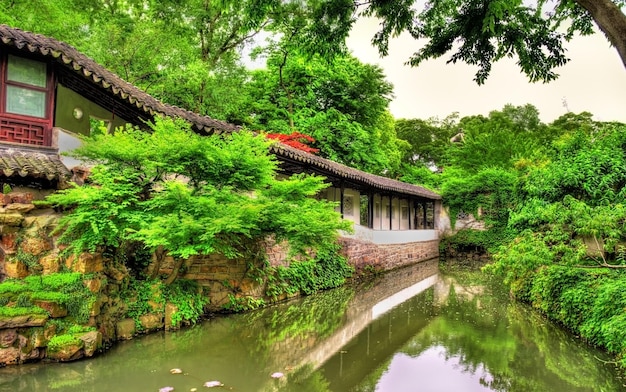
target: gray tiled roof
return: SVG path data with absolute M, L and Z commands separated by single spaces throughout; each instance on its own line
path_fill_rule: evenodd
M 270 149 L 279 159 L 288 159 L 306 166 L 313 167 L 319 172 L 323 174 L 327 173 L 334 177 L 342 178 L 353 183 L 361 184 L 369 188 L 373 188 L 385 192 L 390 192 L 421 197 L 432 199 L 441 199 L 441 196 L 423 187 L 364 172 L 318 156 L 310 154 L 280 143 L 273 143 Z
M 49 154 L 35 151 L 12 148 L 0 148 L 0 172 L 7 177 L 23 177 L 40 178 L 55 181 L 67 179 L 72 175 L 61 161 L 58 154 Z

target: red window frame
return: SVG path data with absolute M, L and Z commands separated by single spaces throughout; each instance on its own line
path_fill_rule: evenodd
M 52 70 L 52 65 L 48 62 L 10 52 L 0 53 L 0 142 L 7 142 L 40 146 L 51 146 L 52 142 L 52 133 L 54 110 L 54 76 Z M 41 92 L 45 93 L 45 102 L 44 117 L 38 117 L 21 114 L 11 113 L 6 111 L 7 99 L 7 86 L 13 86 Z M 8 61 L 9 55 L 43 63 L 46 67 L 46 87 L 41 87 L 35 86 L 19 82 L 8 80 Z

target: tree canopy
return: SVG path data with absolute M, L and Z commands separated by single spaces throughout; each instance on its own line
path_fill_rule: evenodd
M 389 170 L 396 171 L 399 164 L 399 153 L 388 153 L 399 150 L 392 123 L 387 125 L 387 108 L 391 97 L 392 87 L 385 79 L 383 72 L 379 67 L 362 63 L 352 56 L 336 56 L 331 60 L 316 56 L 309 57 L 296 51 L 290 53 L 276 51 L 268 58 L 267 68 L 253 71 L 250 82 L 244 88 L 247 98 L 246 107 L 250 116 L 244 122 L 254 129 L 287 134 L 296 131 L 312 136 L 315 140 L 313 147 L 318 148 L 322 156 L 353 167 L 379 174 Z
M 422 5 L 421 9 L 415 8 L 415 2 L 404 0 L 355 2 L 351 11 L 366 16 L 374 16 L 382 19 L 381 28 L 371 40 L 383 56 L 388 52 L 389 39 L 405 31 L 416 39 L 427 39 L 426 45 L 416 51 L 407 63 L 416 66 L 429 59 L 449 55 L 449 63 L 464 62 L 478 67 L 474 80 L 479 84 L 483 83 L 489 75 L 493 63 L 506 57 L 516 57 L 519 68 L 533 82 L 554 80 L 558 75 L 554 69 L 568 62 L 563 44 L 578 34 L 587 35 L 593 33 L 593 21 L 617 50 L 626 67 L 626 16 L 621 9 L 626 3 L 622 0 L 560 0 L 556 1 L 542 0 L 531 1 L 513 0 L 442 0 L 417 2 Z M 346 7 L 342 2 L 337 1 L 337 7 Z

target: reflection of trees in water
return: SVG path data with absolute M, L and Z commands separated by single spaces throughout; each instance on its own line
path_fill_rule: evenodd
M 277 383 L 264 389 L 263 392 L 330 392 L 329 383 L 327 379 L 319 372 L 315 372 L 315 370 L 310 364 L 299 368 L 290 373 L 288 377 L 288 382 Z
M 521 306 L 517 306 L 509 308 L 509 319 L 514 320 L 511 324 L 518 327 L 512 330 L 523 342 L 532 342 L 536 350 L 536 354 L 525 357 L 525 363 L 539 367 L 556 379 L 567 381 L 571 386 L 584 390 L 605 391 L 622 390 L 614 376 L 597 358 L 604 358 L 605 354 L 594 350 L 578 340 L 567 331 L 554 325 L 536 312 Z
M 561 390 L 608 391 L 620 390 L 619 384 L 612 374 L 590 355 L 589 348 L 577 341 L 566 332 L 553 325 L 537 313 L 517 303 L 510 303 L 501 288 L 488 284 L 484 286 L 485 291 L 459 284 L 451 274 L 452 281 L 446 301 L 438 305 L 438 315 L 400 351 L 416 358 L 431 346 L 445 346 L 447 360 L 454 357 L 461 363 L 464 372 L 474 373 L 483 366 L 492 376 L 492 380 L 481 380 L 485 386 L 498 391 L 557 391 Z M 475 295 L 467 296 L 468 291 Z M 464 294 L 457 296 L 457 291 Z
M 129 367 L 140 377 L 152 374 L 156 377 L 163 374 L 165 383 L 172 376 L 167 371 L 174 366 L 193 373 L 187 377 L 200 377 L 195 383 L 201 386 L 211 372 L 220 374 L 216 369 L 237 367 L 243 377 L 249 377 L 248 384 L 265 385 L 279 385 L 267 378 L 269 374 L 283 368 L 277 368 L 277 364 L 289 363 L 281 360 L 280 355 L 294 355 L 294 347 L 303 347 L 329 335 L 343 323 L 345 310 L 354 294 L 353 288 L 345 287 L 249 313 L 214 318 L 192 327 L 172 332 L 161 332 L 119 343 L 109 352 L 88 360 L 64 364 L 22 366 L 0 369 L 0 392 L 39 391 L 55 390 L 73 392 L 128 390 L 133 383 L 126 384 L 124 380 L 129 377 Z M 198 362 L 207 362 L 207 370 L 203 375 L 198 369 Z M 314 383 L 322 385 L 322 379 Z
M 247 347 L 251 355 L 268 355 L 274 359 L 281 357 L 291 363 L 297 363 L 298 351 L 305 351 L 315 345 L 315 343 L 327 337 L 344 324 L 346 310 L 350 301 L 354 295 L 354 289 L 347 287 L 341 287 L 336 289 L 322 292 L 317 294 L 242 315 L 238 320 L 239 325 L 235 333 L 257 336 L 255 342 Z M 297 346 L 299 350 L 294 351 Z

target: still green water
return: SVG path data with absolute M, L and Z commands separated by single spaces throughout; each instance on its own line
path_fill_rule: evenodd
M 0 391 L 107 391 L 157 391 L 165 387 L 173 387 L 175 391 L 292 391 L 296 392 L 359 391 L 401 392 L 408 391 L 625 391 L 624 381 L 602 353 L 589 347 L 524 306 L 509 301 L 508 296 L 500 287 L 486 281 L 480 273 L 459 269 L 439 272 L 435 261 L 390 273 L 357 287 L 344 287 L 246 314 L 217 317 L 190 328 L 171 333 L 159 333 L 120 343 L 106 353 L 95 358 L 67 364 L 34 364 L 0 369 Z M 202 385 L 208 381 L 219 381 L 225 386 L 208 389 Z M 183 374 L 170 374 L 172 368 L 182 368 Z M 275 372 L 284 373 L 279 379 L 270 377 Z

